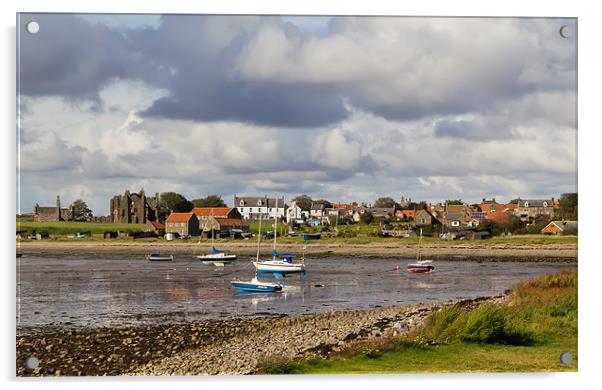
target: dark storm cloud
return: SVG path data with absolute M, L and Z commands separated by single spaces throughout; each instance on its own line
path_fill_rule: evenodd
M 311 127 L 333 123 L 344 119 L 347 115 L 341 96 L 327 85 L 309 86 L 304 83 L 283 84 L 266 81 L 249 81 L 233 74 L 233 65 L 240 52 L 248 43 L 260 20 L 264 23 L 276 24 L 297 38 L 301 33 L 273 18 L 218 16 L 163 16 L 163 22 L 158 29 L 149 28 L 140 32 L 134 32 L 131 36 L 153 61 L 176 71 L 167 86 L 171 94 L 156 101 L 149 109 L 142 113 L 143 116 L 200 121 L 215 121 L 224 120 L 285 127 Z
M 142 79 L 156 81 L 161 77 L 161 70 L 148 61 L 144 54 L 131 45 L 125 36 L 100 24 L 91 25 L 85 21 L 72 15 L 58 14 L 21 14 L 19 57 L 19 85 L 21 93 L 28 96 L 60 96 L 72 99 L 87 99 L 98 100 L 98 93 L 101 88 L 113 79 L 120 78 Z M 32 19 L 40 24 L 40 31 L 36 34 L 25 33 L 25 25 Z

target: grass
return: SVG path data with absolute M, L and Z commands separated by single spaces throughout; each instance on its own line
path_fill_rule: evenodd
M 444 372 L 514 372 L 577 371 L 577 273 L 570 271 L 539 277 L 516 285 L 501 305 L 487 303 L 471 309 L 458 305 L 442 309 L 430 315 L 423 328 L 403 337 L 356 343 L 329 359 L 311 358 L 299 362 L 274 360 L 264 362 L 260 367 L 260 373 L 277 374 L 299 374 L 306 373 L 323 374 L 346 373 L 421 373 Z M 562 352 L 570 352 L 575 359 L 569 365 L 561 364 L 559 357 Z
M 285 224 L 279 224 L 278 229 L 282 236 L 277 239 L 280 244 L 289 244 L 302 243 L 313 246 L 318 246 L 322 244 L 338 244 L 361 245 L 378 244 L 407 245 L 417 245 L 419 237 L 401 238 L 384 238 L 376 236 L 379 229 L 379 224 L 367 225 L 359 224 L 347 226 L 343 225 L 338 226 L 339 233 L 338 237 L 328 237 L 325 233 L 323 239 L 304 241 L 302 236 L 294 237 L 285 236 L 288 228 Z M 79 241 L 96 241 L 103 240 L 102 235 L 105 231 L 119 231 L 126 232 L 143 230 L 144 224 L 124 224 L 77 222 L 25 222 L 17 221 L 16 230 L 47 232 L 58 241 L 73 241 L 65 236 L 89 230 L 93 236 Z M 499 236 L 490 239 L 477 241 L 447 241 L 434 237 L 423 237 L 423 245 L 429 245 L 463 246 L 468 245 L 536 245 L 559 244 L 577 244 L 577 236 L 516 235 L 503 237 Z M 137 239 L 136 242 L 151 242 L 156 243 L 165 242 L 164 238 L 149 238 L 147 239 Z M 262 232 L 273 229 L 273 222 L 263 221 L 262 226 Z M 249 221 L 251 233 L 258 233 L 258 221 Z M 310 231 L 315 230 L 306 227 L 301 231 Z M 225 242 L 233 241 L 229 239 L 221 239 Z
M 121 224 L 105 223 L 83 222 L 69 222 L 65 221 L 57 222 L 25 222 L 17 221 L 16 227 L 17 231 L 25 230 L 31 232 L 35 231 L 40 232 L 47 232 L 51 235 L 67 235 L 74 234 L 78 232 L 90 231 L 93 234 L 98 234 L 102 235 L 105 231 L 120 231 L 124 232 L 137 231 L 142 231 L 144 226 L 143 224 Z

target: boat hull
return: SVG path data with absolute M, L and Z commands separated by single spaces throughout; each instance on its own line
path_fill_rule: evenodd
M 240 291 L 251 292 L 277 292 L 282 290 L 282 285 L 264 283 L 260 284 L 247 282 L 240 282 L 236 281 L 231 283 L 233 287 Z
M 173 256 L 163 256 L 159 257 L 153 256 L 147 256 L 147 260 L 152 261 L 171 261 L 173 260 Z
M 203 264 L 208 264 L 225 263 L 229 263 L 233 262 L 237 260 L 237 255 L 211 256 L 213 255 L 200 255 L 196 257 L 198 258 L 197 259 L 201 260 Z
M 265 262 L 253 262 L 255 267 L 258 272 L 269 273 L 291 274 L 292 273 L 305 273 L 305 266 L 302 264 L 297 264 L 281 262 L 277 263 Z
M 407 270 L 408 272 L 413 273 L 432 273 L 434 269 L 434 266 L 428 265 L 408 265 Z

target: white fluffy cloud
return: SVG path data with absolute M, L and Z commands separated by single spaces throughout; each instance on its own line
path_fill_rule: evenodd
M 177 191 L 191 198 L 217 193 L 229 201 L 232 194 L 277 193 L 292 196 L 302 193 L 335 201 L 373 201 L 376 197 L 409 195 L 416 199 L 433 200 L 449 198 L 478 199 L 482 197 L 553 196 L 576 189 L 575 42 L 558 37 L 558 24 L 574 23 L 555 19 L 402 18 L 329 18 L 313 24 L 303 18 L 253 17 L 168 17 L 139 36 L 144 23 L 129 31 L 126 22 L 116 27 L 75 23 L 80 30 L 97 37 L 99 44 L 119 46 L 119 53 L 127 52 L 129 65 L 75 84 L 72 78 L 55 81 L 64 90 L 28 84 L 32 92 L 22 96 L 20 161 L 22 205 L 51 202 L 58 193 L 68 202 L 79 196 L 86 199 L 97 214 L 107 214 L 109 197 L 124 190 Z M 100 53 L 85 49 L 82 61 L 95 69 L 111 61 L 107 47 Z M 145 63 L 142 70 L 130 65 Z

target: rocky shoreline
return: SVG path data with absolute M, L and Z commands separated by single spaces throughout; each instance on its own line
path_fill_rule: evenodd
M 16 371 L 17 376 L 177 375 L 215 375 L 252 374 L 256 372 L 260 363 L 273 358 L 300 359 L 311 356 L 325 357 L 356 342 L 383 337 L 401 335 L 419 327 L 431 312 L 441 307 L 456 304 L 475 306 L 486 301 L 500 301 L 502 297 L 490 297 L 462 301 L 456 300 L 435 304 L 348 311 L 296 316 L 279 316 L 250 319 L 214 320 L 182 325 L 166 325 L 123 328 L 73 328 L 58 326 L 17 328 L 17 348 Z M 34 369 L 27 368 L 26 360 L 33 356 L 39 359 L 39 366 Z

